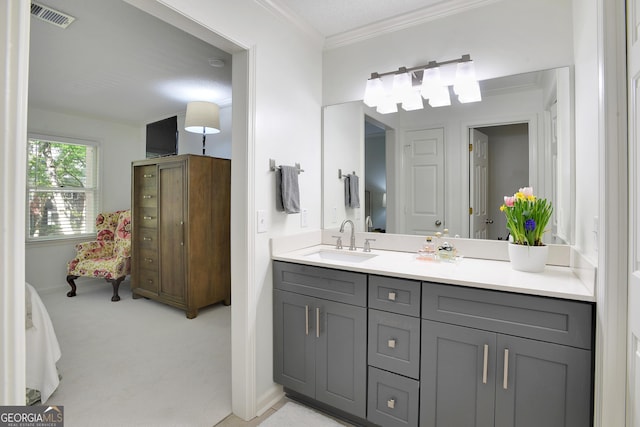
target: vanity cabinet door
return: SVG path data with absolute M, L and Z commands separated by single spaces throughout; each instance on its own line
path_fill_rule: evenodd
M 498 334 L 496 401 L 496 427 L 579 427 L 592 425 L 591 414 L 591 352 L 577 348 Z
M 311 397 L 315 397 L 315 323 L 311 321 L 311 315 L 314 305 L 314 298 L 289 292 L 274 290 L 274 381 L 295 391 Z
M 313 337 L 317 337 L 316 346 L 316 399 L 322 402 L 362 418 L 366 417 L 367 385 L 367 317 L 366 308 L 330 301 L 316 299 L 314 310 L 315 324 L 319 324 L 319 330 L 314 331 Z
M 496 348 L 496 333 L 442 323 L 422 320 L 421 382 L 420 401 L 420 425 L 424 427 L 448 427 L 457 426 L 480 427 L 494 427 Z

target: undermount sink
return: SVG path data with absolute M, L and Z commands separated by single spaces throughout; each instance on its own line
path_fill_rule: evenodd
M 352 251 L 352 252 L 334 250 L 330 250 L 323 249 L 308 254 L 304 257 L 311 259 L 315 259 L 325 261 L 334 261 L 354 263 L 360 263 L 368 260 L 372 258 L 377 256 L 376 254 L 359 252 Z

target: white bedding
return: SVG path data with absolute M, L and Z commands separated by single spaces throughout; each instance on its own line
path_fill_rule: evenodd
M 45 307 L 35 289 L 27 282 L 25 292 L 31 300 L 32 327 L 26 329 L 26 384 L 28 388 L 39 390 L 41 394 L 41 402 L 45 403 L 58 386 L 59 380 L 56 363 L 61 358 L 61 351 L 51 320 Z

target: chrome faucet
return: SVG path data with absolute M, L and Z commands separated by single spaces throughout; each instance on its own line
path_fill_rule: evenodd
M 344 231 L 345 224 L 349 223 L 351 226 L 351 230 L 350 243 L 349 250 L 354 251 L 356 250 L 355 239 L 355 229 L 354 224 L 351 220 L 347 219 L 342 222 L 342 223 L 340 227 L 340 233 L 343 233 Z
M 371 216 L 367 216 L 365 220 L 365 225 L 368 232 L 372 231 L 373 227 L 373 225 L 372 221 Z

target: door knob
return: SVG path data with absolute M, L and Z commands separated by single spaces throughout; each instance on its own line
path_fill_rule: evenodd
M 442 223 L 440 220 L 436 220 L 435 223 L 435 225 L 439 227 L 440 225 L 441 227 Z

